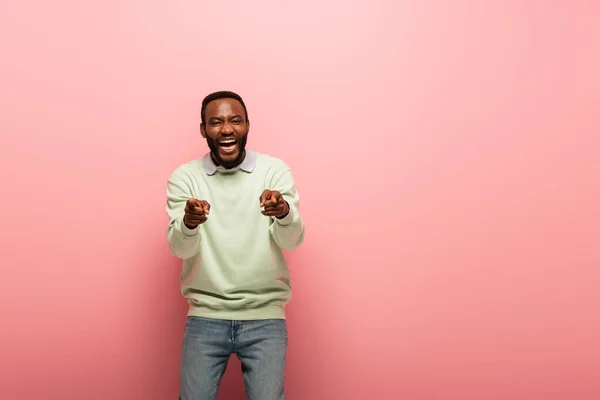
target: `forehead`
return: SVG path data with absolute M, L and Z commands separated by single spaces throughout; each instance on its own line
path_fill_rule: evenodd
M 237 114 L 241 116 L 245 115 L 243 107 L 239 101 L 235 99 L 225 98 L 212 101 L 206 105 L 205 113 L 207 118 L 216 117 L 225 117 Z

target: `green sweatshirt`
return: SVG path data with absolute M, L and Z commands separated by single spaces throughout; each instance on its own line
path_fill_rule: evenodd
M 238 167 L 228 170 L 216 166 L 209 154 L 179 166 L 168 178 L 166 211 L 170 219 L 167 231 L 168 244 L 172 253 L 183 260 L 181 279 L 181 290 L 189 305 L 188 315 L 219 319 L 244 320 L 275 318 L 285 318 L 285 306 L 291 298 L 291 287 L 290 276 L 282 249 L 292 250 L 301 245 L 304 237 L 304 225 L 299 213 L 299 198 L 290 168 L 281 160 L 272 156 L 246 150 L 246 157 Z M 278 190 L 289 204 L 290 212 L 284 219 L 261 215 L 260 196 L 265 189 Z M 211 206 L 207 221 L 191 231 L 183 223 L 185 204 L 191 198 L 208 201 Z

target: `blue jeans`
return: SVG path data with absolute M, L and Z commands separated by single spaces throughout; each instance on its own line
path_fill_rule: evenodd
M 240 361 L 248 400 L 284 400 L 284 374 L 287 345 L 287 325 L 284 319 L 237 321 L 210 319 L 190 316 L 187 318 L 182 347 L 180 382 L 180 400 L 216 400 L 219 387 L 231 354 L 236 354 Z

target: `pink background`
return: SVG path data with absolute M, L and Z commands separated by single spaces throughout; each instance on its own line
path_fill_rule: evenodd
M 289 307 L 290 341 L 286 399 L 336 399 L 584 400 L 600 398 L 600 164 L 599 3 L 591 1 L 355 1 L 237 1 L 229 2 L 124 0 L 72 2 L 3 1 L 0 6 L 1 201 L 0 356 L 0 397 L 4 400 L 53 399 L 176 399 L 178 388 L 179 358 L 186 307 L 178 288 L 180 261 L 169 254 L 166 243 L 165 185 L 167 177 L 178 164 L 203 154 L 207 148 L 198 131 L 200 101 L 210 90 L 236 90 L 246 99 L 252 122 L 249 147 L 281 157 L 293 167 L 300 193 L 307 230 L 305 246 L 289 256 L 295 295 Z M 244 398 L 239 363 L 232 362 L 224 380 L 221 399 Z

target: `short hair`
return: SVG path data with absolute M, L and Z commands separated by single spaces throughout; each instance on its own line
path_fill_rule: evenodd
M 246 106 L 241 96 L 231 91 L 218 91 L 210 94 L 205 97 L 202 102 L 201 111 L 201 117 L 202 123 L 205 123 L 205 111 L 206 107 L 210 102 L 221 99 L 228 98 L 234 99 L 240 102 L 243 108 L 246 115 L 246 121 L 248 121 L 248 114 Z

